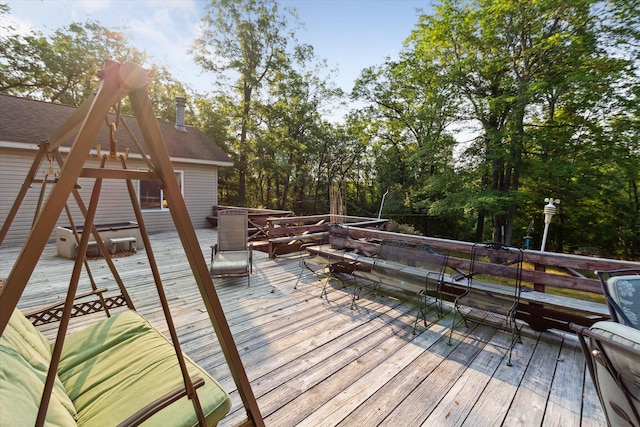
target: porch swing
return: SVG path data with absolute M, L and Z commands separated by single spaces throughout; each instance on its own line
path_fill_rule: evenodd
M 212 281 L 193 227 L 147 93 L 147 72 L 135 64 L 106 61 L 100 74 L 101 85 L 40 148 L 23 186 L 0 232 L 1 243 L 29 187 L 36 182 L 42 184 L 37 210 L 31 231 L 0 293 L 0 411 L 39 426 L 52 423 L 59 425 L 168 425 L 214 425 L 229 412 L 231 404 L 229 396 L 209 374 L 183 355 L 133 182 L 137 180 L 154 181 L 163 189 L 173 221 L 214 329 L 250 421 L 257 426 L 264 425 L 259 409 Z M 156 330 L 137 312 L 94 222 L 104 178 L 125 180 L 170 336 L 169 341 Z M 78 249 L 64 303 L 49 307 L 43 318 L 31 318 L 32 323 L 54 319 L 60 322 L 55 342 L 52 347 L 16 307 L 64 208 L 77 241 Z M 118 105 L 125 96 L 129 96 L 148 154 L 128 129 L 149 171 L 127 169 L 128 152 L 118 155 L 114 133 L 120 122 L 119 106 L 114 123 L 107 123 L 111 133 L 110 153 L 103 155 L 100 146 L 96 147 L 100 166 L 96 169 L 85 164 L 102 123 L 113 105 Z M 106 299 L 93 279 L 85 256 L 92 235 L 115 278 L 121 295 Z M 80 332 L 67 335 L 70 318 L 98 310 L 104 310 L 108 317 Z M 84 204 L 75 186 L 79 177 L 95 179 L 88 207 Z M 83 230 L 91 231 L 79 234 L 66 201 L 72 193 L 84 218 Z M 77 295 L 80 274 L 84 265 L 93 290 Z M 76 139 L 64 161 L 57 148 L 74 134 Z M 45 155 L 49 161 L 49 170 L 42 181 L 35 178 Z M 76 298 L 96 294 L 100 297 L 88 304 L 76 304 Z M 130 309 L 111 315 L 108 309 L 124 306 Z M 53 158 L 62 169 L 59 175 L 53 173 Z M 42 205 L 47 184 L 53 184 L 46 201 Z M 107 163 L 118 162 L 121 168 L 107 168 Z

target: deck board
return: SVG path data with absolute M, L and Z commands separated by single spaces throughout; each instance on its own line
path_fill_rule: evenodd
M 539 336 L 522 332 L 522 343 L 514 345 L 512 356 L 512 367 L 504 363 L 500 363 L 498 367 L 488 380 L 482 392 L 473 403 L 473 407 L 461 425 L 471 427 L 479 425 L 501 425 L 509 410 L 519 387 L 524 374 L 534 352 Z
M 439 425 L 444 426 L 454 426 L 461 425 L 477 400 L 505 357 L 504 347 L 509 345 L 511 339 L 510 335 L 500 331 L 494 335 L 493 339 L 486 344 L 465 370 L 460 377 L 444 395 L 441 401 L 421 425 L 425 426 Z M 464 395 L 464 399 L 459 398 Z
M 509 334 L 484 325 L 459 323 L 454 330 L 452 346 L 448 344 L 452 317 L 451 306 L 445 307 L 445 316 L 439 320 L 433 306 L 427 312 L 428 327 L 420 322 L 415 336 L 412 332 L 417 306 L 413 299 L 364 290 L 355 309 L 351 310 L 351 286 L 343 287 L 337 279 L 326 284 L 327 295 L 320 298 L 323 283 L 311 274 L 304 274 L 295 290 L 300 271 L 299 253 L 271 260 L 266 254 L 254 251 L 254 273 L 248 288 L 246 278 L 214 279 L 215 287 L 267 426 L 312 426 L 521 425 L 599 426 L 605 422 L 596 394 L 575 336 L 559 331 L 536 332 L 524 325 L 521 342 L 514 347 L 511 368 L 505 364 Z M 158 233 L 150 237 L 183 351 L 220 381 L 232 396 L 233 408 L 219 426 L 239 426 L 246 422 L 246 414 L 176 233 Z M 57 257 L 55 243 L 47 246 L 18 305 L 24 310 L 64 299 L 74 261 Z M 113 260 L 139 312 L 166 335 L 167 328 L 143 249 L 138 254 Z M 115 282 L 104 260 L 89 260 L 97 286 L 116 290 Z M 6 278 L 21 248 L 4 246 L 0 248 L 0 278 Z M 214 229 L 196 230 L 205 260 L 209 260 L 211 242 L 216 241 Z M 72 319 L 70 330 L 77 330 L 101 318 L 101 314 Z M 57 324 L 39 328 L 50 338 L 55 336 Z M 79 292 L 89 289 L 87 276 L 83 272 Z
M 454 335 L 453 348 L 451 352 L 447 349 L 438 351 L 430 348 L 424 357 L 435 358 L 437 365 L 399 405 L 384 419 L 380 425 L 391 426 L 407 423 L 404 425 L 421 425 L 442 400 L 442 398 L 461 377 L 469 365 L 482 350 L 484 346 L 483 342 L 489 339 L 496 331 L 485 325 L 478 326 L 474 324 L 472 333 L 465 336 Z M 441 339 L 448 346 L 448 338 L 445 334 Z
M 533 356 L 530 360 L 514 399 L 503 424 L 513 426 L 542 425 L 544 414 L 555 372 L 564 335 L 545 332 L 541 335 L 547 335 L 546 339 L 538 340 Z

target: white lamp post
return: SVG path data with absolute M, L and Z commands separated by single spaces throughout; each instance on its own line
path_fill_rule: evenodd
M 552 218 L 555 214 L 557 209 L 554 203 L 559 204 L 560 200 L 559 199 L 545 198 L 544 201 L 549 203 L 544 206 L 543 212 L 545 217 L 544 220 L 545 225 L 543 234 L 543 238 L 541 246 L 541 252 L 544 252 L 545 250 L 546 243 L 549 226 L 552 220 Z
M 378 220 L 379 218 L 380 220 L 383 207 L 385 200 L 386 197 L 389 191 L 388 189 L 383 195 L 380 206 L 378 216 Z

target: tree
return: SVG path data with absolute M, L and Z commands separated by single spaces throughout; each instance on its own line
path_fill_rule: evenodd
M 467 166 L 475 171 L 475 196 L 469 202 L 476 212 L 480 231 L 485 213 L 492 217 L 492 240 L 511 243 L 517 206 L 524 172 L 523 165 L 529 153 L 536 150 L 532 136 L 544 111 L 551 112 L 571 104 L 574 108 L 568 122 L 559 127 L 553 123 L 545 124 L 548 142 L 552 144 L 570 143 L 595 123 L 593 114 L 602 110 L 619 78 L 620 64 L 599 48 L 597 18 L 592 13 L 596 1 L 584 0 L 569 3 L 559 0 L 541 2 L 530 0 L 515 2 L 499 0 L 444 0 L 433 15 L 424 15 L 411 36 L 409 46 L 413 54 L 438 66 L 464 101 L 461 112 L 468 120 L 478 121 L 481 131 L 465 153 Z M 598 102 L 587 102 L 589 92 Z
M 128 61 L 144 65 L 149 59 L 146 53 L 129 45 L 125 34 L 117 30 L 110 30 L 96 21 L 89 21 L 82 23 L 73 23 L 55 30 L 49 38 L 33 30 L 24 35 L 17 33 L 8 20 L 2 19 L 5 35 L 0 40 L 2 55 L 0 59 L 0 92 L 71 105 L 79 105 L 94 91 L 98 83 L 96 75 L 106 59 L 122 62 Z M 186 95 L 186 88 L 174 79 L 168 69 L 161 65 L 150 63 L 149 92 L 157 115 L 167 120 L 175 120 L 175 97 Z M 125 102 L 122 109 L 122 113 L 130 113 L 132 108 Z M 0 14 L 8 14 L 9 8 L 0 9 Z
M 385 192 L 391 189 L 387 199 L 387 213 L 405 214 L 420 213 L 427 215 L 431 205 L 442 197 L 440 190 L 434 191 L 433 183 L 452 170 L 454 139 L 447 130 L 455 118 L 456 101 L 452 96 L 450 85 L 439 75 L 437 67 L 417 56 L 402 53 L 399 61 L 387 61 L 383 66 L 364 69 L 354 87 L 352 96 L 369 104 L 359 118 L 370 123 L 368 130 L 374 136 L 371 142 L 371 154 L 375 153 L 378 185 L 378 193 L 376 199 L 380 200 Z
M 23 35 L 18 34 L 8 17 L 10 10 L 8 5 L 0 4 L 0 18 L 2 32 L 0 32 L 0 93 L 21 94 L 29 93 L 36 90 L 45 84 L 46 76 L 39 59 L 47 45 L 46 39 L 40 34 L 33 32 Z
M 330 125 L 321 117 L 324 106 L 333 104 L 342 97 L 342 90 L 336 87 L 330 80 L 330 75 L 325 74 L 325 62 L 316 60 L 312 47 L 304 45 L 295 47 L 294 55 L 282 59 L 279 67 L 268 74 L 262 95 L 256 99 L 255 116 L 260 125 L 256 130 L 256 155 L 251 169 L 256 173 L 255 182 L 258 205 L 273 206 L 279 209 L 293 209 L 293 200 L 300 202 L 310 193 L 309 183 L 320 178 L 311 174 L 309 166 L 315 162 L 315 153 L 318 145 L 331 136 Z
M 239 137 L 233 147 L 236 157 L 236 165 L 239 174 L 238 185 L 238 200 L 240 205 L 246 204 L 246 180 L 250 153 L 249 134 L 255 125 L 252 116 L 252 103 L 255 90 L 259 89 L 267 75 L 279 66 L 287 50 L 288 43 L 292 38 L 289 19 L 296 19 L 292 11 L 281 12 L 277 2 L 273 0 L 211 0 L 201 21 L 202 35 L 195 42 L 191 51 L 196 62 L 204 69 L 213 72 L 222 82 L 233 73 L 236 80 L 235 89 L 240 96 L 239 107 L 237 111 Z
M 121 33 L 108 30 L 96 22 L 85 23 L 73 23 L 55 31 L 50 38 L 34 31 L 24 36 L 16 33 L 8 36 L 3 63 L 3 75 L 0 88 L 3 92 L 16 94 L 71 105 L 79 105 L 95 88 L 97 80 L 96 75 L 105 59 L 120 61 L 128 60 L 140 63 L 144 55 L 133 48 L 128 47 Z

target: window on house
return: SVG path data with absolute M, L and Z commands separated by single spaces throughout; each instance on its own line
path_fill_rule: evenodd
M 155 181 L 146 181 L 140 180 L 139 185 L 138 192 L 140 205 L 142 210 L 156 210 L 161 211 L 170 209 L 164 193 L 164 192 Z M 180 188 L 181 194 L 183 194 L 183 171 L 174 171 Z

